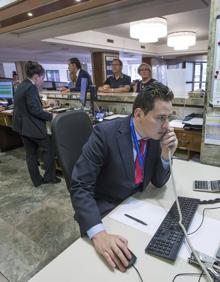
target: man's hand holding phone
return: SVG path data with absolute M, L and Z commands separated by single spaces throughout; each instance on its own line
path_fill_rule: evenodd
M 178 141 L 175 133 L 173 128 L 169 127 L 168 129 L 162 137 L 161 140 L 162 158 L 165 160 L 169 160 L 169 151 L 171 152 L 171 156 L 173 155 L 177 147 Z

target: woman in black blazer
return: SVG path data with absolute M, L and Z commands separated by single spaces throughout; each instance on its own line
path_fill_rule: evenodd
M 41 101 L 39 95 L 38 88 L 43 84 L 45 71 L 41 65 L 37 63 L 29 61 L 26 65 L 26 72 L 27 78 L 18 85 L 14 97 L 14 106 L 12 127 L 14 131 L 18 132 L 22 137 L 26 153 L 26 159 L 29 172 L 33 183 L 35 187 L 39 186 L 46 183 L 57 183 L 61 181 L 60 179 L 56 177 L 55 171 L 54 156 L 52 145 L 48 136 L 47 137 L 46 121 L 51 121 L 53 117 L 52 114 L 43 110 Z M 42 148 L 45 171 L 43 178 L 39 172 L 37 154 L 39 148 Z

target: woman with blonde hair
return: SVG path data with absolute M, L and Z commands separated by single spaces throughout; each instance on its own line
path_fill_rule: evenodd
M 142 63 L 138 68 L 138 73 L 141 77 L 142 79 L 136 83 L 135 92 L 139 92 L 144 89 L 144 88 L 156 80 L 152 78 L 152 70 L 150 65 L 146 63 Z

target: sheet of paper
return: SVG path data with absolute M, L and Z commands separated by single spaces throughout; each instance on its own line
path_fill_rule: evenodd
M 5 110 L 1 112 L 4 113 L 8 113 L 10 114 L 14 111 L 12 110 Z
M 118 221 L 131 227 L 139 230 L 153 236 L 157 230 L 167 213 L 169 209 L 169 207 L 167 211 L 166 209 L 156 205 L 130 197 L 127 202 L 123 203 L 120 207 L 111 214 L 110 213 L 110 218 Z M 207 217 L 206 215 L 202 227 L 194 234 L 189 236 L 191 242 L 193 246 L 196 250 L 204 253 L 210 256 L 215 256 L 215 255 L 220 244 L 220 221 Z M 190 233 L 198 227 L 201 222 L 202 218 L 201 214 L 197 212 L 194 217 L 190 226 L 188 233 Z M 179 252 L 179 256 L 186 259 L 191 255 L 191 251 L 188 246 L 185 240 Z M 147 226 L 141 224 L 133 220 L 128 218 L 124 215 L 125 213 L 137 218 L 147 223 Z
M 207 216 L 205 216 L 204 221 L 200 229 L 195 233 L 191 235 L 189 235 L 189 238 L 194 248 L 195 249 L 210 256 L 215 257 L 217 251 L 220 244 L 220 221 L 211 218 Z M 202 216 L 198 213 L 196 213 L 194 217 L 191 225 L 188 231 L 188 233 L 190 233 L 197 229 L 197 228 L 200 224 L 202 220 Z M 191 251 L 189 247 L 185 240 L 179 252 L 179 256 L 186 259 L 190 256 L 191 252 Z M 211 213 L 211 211 L 208 212 Z
M 139 230 L 147 233 L 153 235 L 156 231 L 165 216 L 167 212 L 166 210 L 156 205 L 139 200 L 136 199 L 132 197 L 130 197 L 127 202 L 123 203 L 118 209 L 111 214 L 110 213 L 110 218 L 114 219 L 130 226 Z M 147 226 L 146 226 L 135 221 L 129 218 L 124 215 L 125 213 L 137 218 L 146 223 L 147 223 Z
M 182 122 L 188 124 L 193 125 L 203 125 L 203 118 L 193 118 L 187 121 L 184 121 Z
M 169 123 L 171 127 L 178 128 L 183 128 L 184 126 L 183 121 L 181 120 L 171 120 L 173 121 L 169 121 L 171 122 Z
M 113 119 L 126 117 L 129 115 L 119 114 L 115 114 L 108 116 L 103 119 L 106 120 L 111 120 Z

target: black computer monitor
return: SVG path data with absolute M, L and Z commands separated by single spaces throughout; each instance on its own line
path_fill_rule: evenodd
M 7 99 L 8 101 L 13 99 L 14 90 L 13 87 L 13 82 L 11 81 L 0 81 L 0 99 Z
M 48 90 L 56 90 L 56 87 L 55 82 L 51 81 L 44 81 L 42 88 Z
M 80 97 L 80 101 L 84 107 L 86 104 L 87 95 L 88 79 L 86 78 L 82 78 L 81 81 Z
M 56 90 L 60 90 L 62 88 L 68 88 L 68 82 L 55 82 L 55 84 Z
M 91 101 L 97 101 L 98 100 L 97 93 L 97 89 L 96 85 L 90 85 L 90 97 Z

